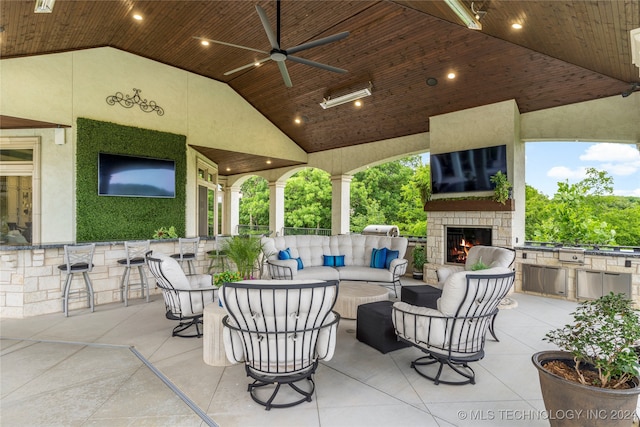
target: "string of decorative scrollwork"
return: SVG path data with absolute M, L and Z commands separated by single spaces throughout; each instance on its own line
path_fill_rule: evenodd
M 123 93 L 119 92 L 106 98 L 106 102 L 110 105 L 114 105 L 117 103 L 126 108 L 131 108 L 135 105 L 139 105 L 140 109 L 144 112 L 156 112 L 160 116 L 164 115 L 164 110 L 153 101 L 148 101 L 145 99 L 141 98 L 139 94 L 142 90 L 133 88 L 134 94 L 133 96 L 129 95 L 124 95 Z

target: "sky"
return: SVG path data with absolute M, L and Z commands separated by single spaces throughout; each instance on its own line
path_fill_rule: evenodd
M 622 196 L 633 196 L 640 197 L 640 151 L 633 144 L 611 143 L 553 142 L 527 142 L 525 148 L 526 184 L 530 185 L 548 196 L 553 196 L 557 189 L 557 183 L 567 181 L 571 184 L 576 183 L 583 179 L 587 168 L 592 167 L 600 171 L 605 170 L 613 179 L 614 194 Z M 423 159 L 425 163 L 429 163 L 429 156 L 424 154 Z

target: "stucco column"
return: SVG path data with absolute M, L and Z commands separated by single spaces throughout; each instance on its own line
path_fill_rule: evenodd
M 270 198 L 269 221 L 269 228 L 276 236 L 280 234 L 285 222 L 284 218 L 285 208 L 285 182 L 269 182 Z
M 223 234 L 229 235 L 237 233 L 237 227 L 239 223 L 239 212 L 240 190 L 240 186 L 224 186 L 224 211 Z
M 352 175 L 337 175 L 331 177 L 332 187 L 332 235 L 343 234 L 348 234 L 350 230 L 350 184 L 352 179 Z

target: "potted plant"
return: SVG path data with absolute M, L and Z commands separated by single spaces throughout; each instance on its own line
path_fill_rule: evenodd
M 417 244 L 413 249 L 413 279 L 423 280 L 423 267 L 426 261 L 425 256 L 425 249 L 424 245 Z
M 226 255 L 236 266 L 238 273 L 245 279 L 251 279 L 254 271 L 260 268 L 258 263 L 263 246 L 260 238 L 246 235 L 237 235 L 226 240 L 223 244 L 222 249 Z
M 542 351 L 533 355 L 532 360 L 538 371 L 544 401 L 551 426 L 630 426 L 633 420 L 640 390 L 640 367 L 635 349 L 640 339 L 640 321 L 631 301 L 623 294 L 611 293 L 592 301 L 582 302 L 574 313 L 574 323 L 549 332 L 544 339 L 558 346 L 562 351 Z
M 508 180 L 506 175 L 502 171 L 498 171 L 493 175 L 490 178 L 491 183 L 495 184 L 494 193 L 493 199 L 498 202 L 504 205 L 509 198 L 511 194 L 512 184 Z

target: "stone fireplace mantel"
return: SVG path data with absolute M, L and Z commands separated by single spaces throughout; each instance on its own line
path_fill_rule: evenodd
M 437 199 L 426 202 L 424 210 L 428 212 L 447 211 L 515 211 L 515 204 L 513 199 L 508 199 L 505 205 L 490 199 Z

